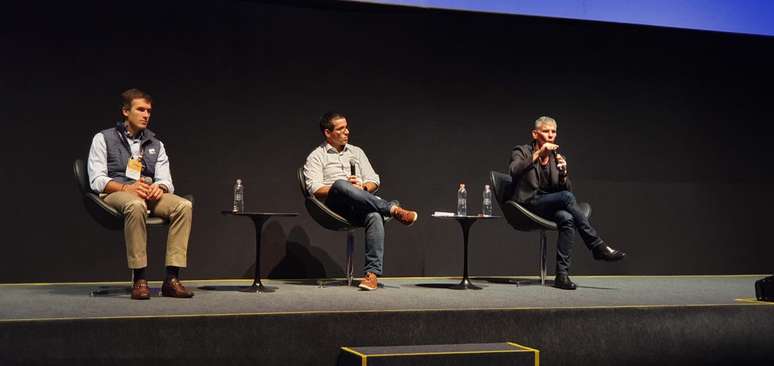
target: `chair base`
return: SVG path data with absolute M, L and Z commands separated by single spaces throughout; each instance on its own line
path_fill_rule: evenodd
M 341 280 L 318 280 L 318 288 L 347 286 L 345 287 L 358 287 L 359 281 L 343 279 Z M 399 288 L 399 286 L 385 286 L 383 283 L 379 282 L 376 287 L 382 289 L 387 287 L 392 288 Z
M 318 281 L 318 288 L 324 288 L 330 286 L 353 286 L 353 263 L 352 256 L 354 249 L 354 230 L 348 230 L 346 237 L 346 266 L 345 271 L 346 279 L 342 280 L 333 280 L 329 281 L 323 280 Z
M 92 297 L 109 296 L 131 295 L 132 287 L 128 286 L 125 287 L 121 286 L 101 286 L 97 288 L 92 290 L 89 295 Z M 151 297 L 156 297 L 161 296 L 161 287 L 149 288 Z
M 326 280 L 318 280 L 318 288 L 335 287 L 345 286 L 350 287 L 356 287 L 357 285 L 350 277 L 349 279 L 335 280 L 336 279 Z
M 545 230 L 541 230 L 539 235 L 540 237 L 540 261 L 539 265 L 541 286 L 545 286 L 545 284 L 547 269 L 546 263 L 547 259 L 547 236 Z
M 89 295 L 92 297 L 100 296 L 119 295 L 127 294 L 131 294 L 133 288 L 129 286 L 101 286 L 92 290 Z

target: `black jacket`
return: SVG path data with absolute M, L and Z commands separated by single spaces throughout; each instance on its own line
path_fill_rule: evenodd
M 509 171 L 513 182 L 511 190 L 508 194 L 511 200 L 521 204 L 528 203 L 540 189 L 539 161 L 532 162 L 532 158 L 535 142 L 529 144 L 517 146 L 513 148 L 511 158 L 509 164 Z M 554 156 L 549 156 L 549 176 L 550 180 L 549 185 L 545 188 L 546 192 L 557 192 L 565 190 L 572 191 L 572 186 L 569 177 L 561 178 Z

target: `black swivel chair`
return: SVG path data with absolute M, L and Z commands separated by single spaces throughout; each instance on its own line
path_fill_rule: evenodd
M 508 223 L 515 229 L 519 231 L 539 231 L 540 251 L 540 265 L 539 263 L 541 285 L 545 285 L 546 267 L 547 240 L 546 235 L 546 230 L 556 231 L 557 227 L 556 223 L 545 219 L 531 212 L 519 204 L 509 199 L 512 191 L 512 180 L 511 176 L 495 171 L 490 171 L 490 178 L 495 197 Z M 587 203 L 578 203 L 584 215 L 588 218 L 591 214 L 591 206 Z
M 108 205 L 96 194 L 91 190 L 85 163 L 82 159 L 75 159 L 73 166 L 73 170 L 75 179 L 82 196 L 82 199 L 87 212 L 94 219 L 102 226 L 110 230 L 123 230 L 124 219 L 122 214 Z M 101 288 L 91 291 L 90 296 L 105 295 L 119 293 L 131 293 L 131 287 L 122 287 L 118 288 L 110 287 L 101 287 Z M 151 226 L 159 226 L 168 225 L 168 221 L 158 217 L 149 216 L 146 221 L 146 225 Z M 193 202 L 193 197 L 186 194 L 185 198 Z
M 328 230 L 339 231 L 347 231 L 346 242 L 346 267 L 345 271 L 346 277 L 346 285 L 351 287 L 353 276 L 353 267 L 352 256 L 354 249 L 354 230 L 362 226 L 354 224 L 330 209 L 313 195 L 308 192 L 306 188 L 305 178 L 303 172 L 303 166 L 297 170 L 298 183 L 305 200 L 305 207 L 312 218 L 319 224 Z M 320 282 L 320 287 L 333 284 L 333 282 Z M 385 222 L 389 221 L 392 218 L 386 218 Z
M 345 271 L 346 279 L 346 285 L 351 286 L 353 275 L 353 267 L 352 256 L 354 249 L 354 230 L 357 226 L 331 210 L 322 202 L 307 191 L 302 166 L 297 173 L 299 185 L 305 200 L 305 207 L 312 218 L 319 224 L 328 230 L 339 231 L 346 231 L 346 267 Z M 325 283 L 320 281 L 320 287 L 324 287 Z

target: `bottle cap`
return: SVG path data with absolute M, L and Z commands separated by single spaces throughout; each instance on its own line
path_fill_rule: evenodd
M 241 179 L 237 179 L 236 182 L 237 184 L 241 184 L 242 180 L 241 182 Z

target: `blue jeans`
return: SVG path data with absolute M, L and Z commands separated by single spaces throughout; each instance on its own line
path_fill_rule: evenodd
M 370 272 L 381 276 L 383 268 L 384 236 L 384 217 L 389 217 L 392 204 L 364 190 L 359 189 L 345 180 L 337 180 L 330 188 L 325 204 L 332 210 L 356 225 L 365 227 L 365 261 L 364 272 Z
M 574 239 L 574 233 L 576 229 L 587 247 L 592 249 L 604 243 L 595 230 L 581 211 L 572 192 L 566 191 L 554 192 L 556 193 L 538 194 L 527 203 L 528 208 L 537 215 L 555 222 L 558 228 L 557 252 L 556 257 L 556 274 L 568 274 L 569 270 Z

